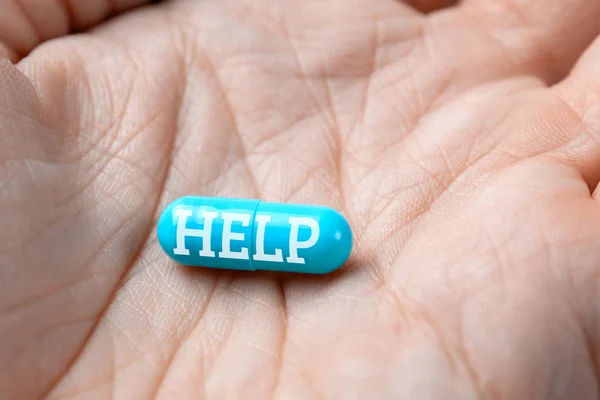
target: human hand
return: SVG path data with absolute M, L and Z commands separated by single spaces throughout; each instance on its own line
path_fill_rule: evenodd
M 459 6 L 444 8 L 443 1 L 413 2 L 415 7 L 439 10 L 425 16 L 406 4 L 390 0 L 272 0 L 170 1 L 133 10 L 97 25 L 108 13 L 110 2 L 97 0 L 63 2 L 23 0 L 2 5 L 0 19 L 0 220 L 0 393 L 4 399 L 53 398 L 404 398 L 584 399 L 597 397 L 600 336 L 600 209 L 595 192 L 600 176 L 600 41 L 579 58 L 600 32 L 600 2 L 587 0 L 466 0 Z M 159 214 L 169 202 L 183 195 L 229 196 L 332 206 L 346 215 L 355 233 L 355 249 L 348 263 L 336 273 L 321 277 L 230 272 L 177 266 L 160 249 L 154 228 Z M 46 41 L 69 30 L 95 25 L 90 32 Z M 114 0 L 113 11 L 119 12 L 142 1 Z

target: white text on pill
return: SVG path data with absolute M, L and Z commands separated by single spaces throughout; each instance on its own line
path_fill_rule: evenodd
M 213 221 L 219 218 L 219 212 L 209 211 L 199 212 L 204 221 L 204 226 L 200 229 L 186 228 L 187 219 L 193 215 L 192 209 L 178 208 L 174 213 L 177 218 L 176 239 L 176 246 L 173 252 L 177 255 L 190 255 L 190 251 L 185 246 L 185 237 L 197 237 L 202 238 L 202 249 L 198 254 L 203 257 L 215 257 L 216 255 L 211 246 L 211 237 Z M 319 224 L 315 219 L 306 217 L 289 217 L 288 221 L 290 225 L 289 256 L 285 258 L 288 263 L 305 264 L 305 259 L 298 256 L 298 249 L 308 249 L 316 244 L 320 235 Z M 231 241 L 243 241 L 245 234 L 241 232 L 232 232 L 232 222 L 239 222 L 244 228 L 250 225 L 251 214 L 224 212 L 220 216 L 223 221 L 222 250 L 217 254 L 220 258 L 249 260 L 249 248 L 242 247 L 239 251 L 231 251 Z M 267 226 L 272 216 L 257 214 L 255 218 L 257 228 L 256 237 L 256 254 L 251 255 L 254 260 L 273 262 L 283 262 L 283 254 L 282 249 L 275 249 L 275 254 L 265 254 L 264 241 Z M 301 225 L 310 228 L 310 237 L 304 241 L 300 241 L 298 237 Z

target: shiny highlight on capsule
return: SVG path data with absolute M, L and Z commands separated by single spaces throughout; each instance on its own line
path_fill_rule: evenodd
M 318 274 L 324 274 L 339 268 L 349 258 L 352 248 L 352 232 L 347 220 L 332 208 L 320 206 L 263 202 L 261 200 L 188 196 L 179 199 L 168 205 L 161 215 L 158 224 L 158 240 L 165 253 L 180 264 L 222 269 L 249 270 L 264 270 Z

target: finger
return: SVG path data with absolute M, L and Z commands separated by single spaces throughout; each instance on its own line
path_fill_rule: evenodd
M 533 64 L 533 71 L 545 80 L 553 83 L 563 78 L 572 67 L 575 61 L 600 32 L 600 1 L 578 0 L 466 0 L 459 6 L 459 11 L 477 25 L 484 35 L 489 35 L 499 42 L 520 60 L 527 60 Z
M 7 59 L 11 61 L 15 62 L 19 59 L 16 53 L 0 42 L 0 59 Z
M 86 28 L 98 22 L 115 13 L 121 12 L 134 6 L 148 2 L 148 0 L 67 0 L 63 1 L 49 0 L 0 0 L 0 47 L 6 47 L 5 53 L 15 53 L 23 57 L 36 46 L 46 40 L 66 34 L 73 30 Z
M 552 89 L 558 94 L 577 122 L 572 136 L 568 142 L 556 151 L 558 157 L 577 168 L 582 174 L 591 189 L 595 188 L 600 180 L 600 36 L 594 43 L 583 55 L 567 78 Z M 598 197 L 597 188 L 593 196 Z

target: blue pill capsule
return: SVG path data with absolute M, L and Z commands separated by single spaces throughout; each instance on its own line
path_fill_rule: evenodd
M 352 247 L 352 234 L 349 224 L 341 214 L 329 207 L 263 202 L 259 200 L 204 197 L 182 197 L 166 207 L 158 222 L 158 239 L 164 251 L 179 264 L 225 269 L 252 270 L 265 270 L 321 274 L 330 272 L 340 267 L 349 257 Z

